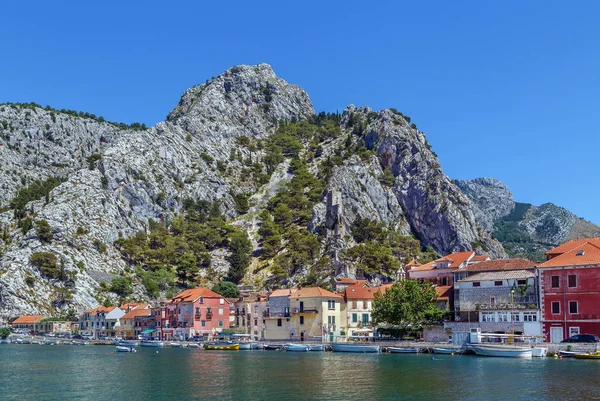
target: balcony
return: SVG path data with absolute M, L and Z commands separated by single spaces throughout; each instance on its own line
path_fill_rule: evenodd
M 263 311 L 263 317 L 268 318 L 288 318 L 290 317 L 290 313 L 288 311 L 287 313 L 283 312 L 269 312 L 265 311 L 264 313 Z
M 196 321 L 201 319 L 201 315 L 202 314 L 198 313 L 194 315 L 194 320 L 196 320 Z
M 294 313 L 297 314 L 318 314 L 319 312 L 319 310 L 315 307 L 311 307 L 309 308 L 305 308 L 301 309 L 297 308 L 294 308 Z
M 211 312 L 207 312 L 206 315 L 206 320 L 210 321 L 211 319 L 212 321 L 213 313 Z
M 538 309 L 539 307 L 536 302 L 525 302 L 505 303 L 496 303 L 475 303 L 475 310 L 512 310 L 521 309 L 519 310 L 528 309 Z M 465 308 L 462 304 L 460 307 L 460 311 L 465 311 L 472 310 L 467 307 Z

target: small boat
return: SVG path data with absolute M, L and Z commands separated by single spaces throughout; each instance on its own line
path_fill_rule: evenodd
M 574 357 L 578 354 L 576 352 L 568 351 L 559 351 L 559 356 L 564 357 L 562 358 L 569 357 Z
M 511 346 L 499 345 L 478 344 L 470 346 L 476 354 L 480 356 L 499 357 L 526 358 L 531 358 L 532 356 L 533 349 L 529 347 L 523 347 Z
M 237 343 L 226 343 L 218 342 L 216 343 L 205 343 L 203 346 L 205 350 L 239 350 L 241 346 Z
M 252 347 L 252 343 L 246 342 L 240 342 L 239 345 L 239 349 L 242 350 L 249 350 L 253 349 Z
M 532 350 L 532 357 L 545 357 L 547 356 L 548 348 L 542 347 L 533 347 Z
M 308 345 L 304 344 L 301 344 L 289 343 L 285 345 L 282 348 L 289 352 L 307 352 L 311 349 Z
M 251 343 L 251 346 L 253 350 L 264 349 L 264 344 L 258 343 Z
M 600 360 L 600 351 L 599 351 L 595 353 L 589 353 L 575 354 L 575 356 L 574 357 L 578 359 L 593 359 Z
M 164 342 L 160 341 L 148 341 L 142 340 L 139 345 L 142 347 L 159 347 L 161 348 L 165 346 Z
M 458 352 L 460 350 L 449 348 L 433 348 L 433 353 L 440 354 L 453 354 Z
M 66 345 L 74 345 L 74 342 L 70 341 L 64 341 L 63 344 Z
M 388 353 L 399 353 L 410 354 L 414 354 L 419 352 L 419 349 L 415 348 L 410 348 L 392 347 L 387 347 L 386 349 Z
M 29 339 L 25 338 L 17 338 L 15 342 L 18 344 L 31 344 L 31 341 Z
M 200 348 L 200 345 L 197 343 L 190 343 L 189 345 L 188 343 L 188 348 Z
M 320 352 L 326 351 L 325 350 L 325 345 L 323 344 L 313 344 L 309 345 L 309 351 Z
M 42 344 L 41 341 L 33 340 L 35 341 L 31 341 L 31 344 L 40 345 Z
M 119 341 L 115 341 L 115 345 L 123 346 L 128 347 L 135 347 L 141 344 L 138 343 L 140 342 L 134 341 L 129 341 L 117 340 Z
M 136 352 L 136 349 L 133 347 L 120 346 L 116 346 L 117 353 L 118 352 Z
M 82 346 L 89 345 L 89 343 L 84 341 L 73 341 L 73 345 Z
M 172 342 L 170 344 L 171 347 L 176 348 L 183 348 L 187 347 L 187 344 L 184 343 Z
M 333 352 L 341 352 L 364 353 L 380 353 L 380 347 L 376 345 L 365 345 L 343 344 L 331 344 L 331 348 Z
M 60 345 L 61 343 L 61 341 L 56 339 L 49 339 L 47 338 L 43 340 L 43 343 L 47 345 Z
M 265 344 L 263 347 L 264 350 L 280 350 L 282 347 L 282 345 L 274 344 Z

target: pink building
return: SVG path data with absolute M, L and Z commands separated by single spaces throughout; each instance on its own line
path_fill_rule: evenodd
M 215 334 L 230 326 L 230 306 L 226 299 L 220 295 L 206 288 L 196 288 L 187 290 L 177 295 L 165 304 L 164 313 L 164 320 L 162 326 L 162 336 L 163 340 L 178 339 L 183 340 L 194 336 L 201 335 L 206 336 Z

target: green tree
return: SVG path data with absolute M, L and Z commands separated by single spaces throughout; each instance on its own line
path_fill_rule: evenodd
M 177 274 L 179 278 L 184 285 L 191 282 L 195 281 L 195 278 L 199 271 L 197 257 L 193 254 L 186 251 L 177 261 Z
M 425 323 L 439 317 L 444 312 L 435 308 L 434 300 L 436 296 L 436 292 L 434 287 L 431 283 L 415 280 L 404 280 L 395 284 L 386 290 L 385 294 L 377 293 L 373 305 L 372 317 L 374 324 L 386 324 L 402 329 L 418 329 Z
M 58 264 L 58 260 L 55 254 L 51 252 L 34 252 L 30 257 L 30 261 L 34 266 L 38 267 L 41 273 L 50 278 L 57 278 L 60 274 Z
M 47 243 L 51 242 L 53 238 L 53 234 L 51 230 L 51 228 L 47 220 L 43 219 L 35 222 L 36 230 L 37 235 L 41 242 L 45 242 Z
M 238 283 L 242 280 L 246 273 L 246 270 L 250 261 L 250 253 L 252 250 L 252 245 L 245 232 L 237 232 L 232 235 L 229 247 L 231 252 L 230 256 L 228 259 L 230 263 L 229 280 L 234 283 Z
M 0 327 L 0 338 L 4 338 L 3 339 L 7 338 L 10 334 L 10 329 L 6 327 L 2 327 L 1 329 Z
M 238 287 L 234 283 L 227 281 L 222 281 L 217 283 L 213 286 L 212 291 L 226 298 L 238 298 L 240 294 Z
M 111 282 L 109 289 L 109 291 L 114 293 L 122 297 L 125 297 L 133 293 L 133 289 L 131 279 L 124 277 L 115 277 Z

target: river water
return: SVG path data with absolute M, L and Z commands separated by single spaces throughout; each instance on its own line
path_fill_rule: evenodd
M 88 346 L 51 346 L 2 344 L 0 348 L 0 400 L 204 400 L 502 400 L 583 400 L 600 399 L 600 361 L 565 359 L 510 359 L 469 356 L 433 355 L 313 353 L 299 353 L 271 351 L 205 351 L 201 349 L 161 349 L 141 348 L 134 354 L 114 352 L 114 347 Z

